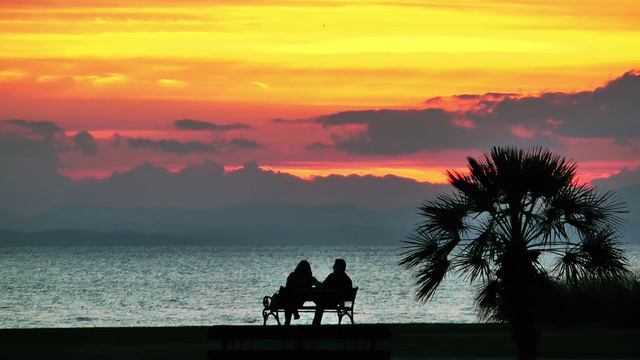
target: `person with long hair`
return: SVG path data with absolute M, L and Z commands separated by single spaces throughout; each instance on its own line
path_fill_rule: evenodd
M 310 263 L 306 260 L 302 260 L 298 264 L 293 272 L 290 273 L 287 279 L 286 286 L 286 290 L 293 290 L 310 289 L 315 286 L 319 286 L 321 284 L 313 275 Z M 299 319 L 297 308 L 303 305 L 304 301 L 294 298 L 290 298 L 286 300 L 289 305 L 285 310 L 285 325 L 290 325 L 292 314 L 295 319 Z

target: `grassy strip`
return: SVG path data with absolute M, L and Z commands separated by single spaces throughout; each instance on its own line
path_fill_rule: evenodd
M 138 359 L 205 359 L 207 350 L 216 347 L 225 331 L 212 332 L 223 334 L 211 337 L 212 329 L 225 329 L 222 327 L 177 327 L 169 328 L 38 329 L 0 330 L 0 359 L 40 359 L 44 358 L 91 359 L 133 358 Z M 515 349 L 510 336 L 508 326 L 499 324 L 386 324 L 392 338 L 379 344 L 382 349 L 389 349 L 393 359 L 444 358 L 514 358 Z M 598 326 L 582 326 L 569 328 L 548 327 L 541 329 L 540 358 L 591 359 L 609 359 L 638 358 L 640 354 L 640 327 L 624 328 L 610 328 Z M 276 326 L 238 326 L 236 333 L 249 338 L 248 343 L 259 343 L 259 337 L 275 332 Z M 334 333 L 339 339 L 350 325 L 336 326 L 322 326 L 324 335 Z M 350 328 L 357 332 L 363 329 L 363 334 L 369 330 L 367 325 Z M 317 339 L 312 339 L 320 349 L 324 341 L 321 336 Z M 303 330 L 301 326 L 293 326 L 290 330 Z M 276 345 L 281 346 L 280 340 Z
M 422 357 L 451 358 L 514 358 L 515 348 L 510 335 L 508 325 L 494 324 L 402 324 L 400 325 L 389 325 L 392 335 L 391 352 L 393 358 L 418 358 Z M 597 326 L 581 326 L 569 328 L 560 328 L 548 327 L 539 329 L 541 336 L 539 350 L 541 358 L 569 358 L 573 359 L 598 358 L 638 358 L 640 354 L 640 327 L 630 328 L 609 328 Z

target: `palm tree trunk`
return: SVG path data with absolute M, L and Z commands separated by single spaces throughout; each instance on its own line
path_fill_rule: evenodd
M 533 291 L 531 278 L 521 271 L 514 271 L 511 275 L 505 278 L 504 308 L 506 317 L 511 326 L 512 337 L 517 347 L 518 359 L 523 360 L 532 360 L 537 358 L 537 347 L 539 335 L 535 329 L 534 314 L 534 302 L 532 294 Z
M 534 321 L 532 312 L 523 309 L 523 311 L 519 311 L 511 322 L 511 327 L 512 335 L 517 347 L 517 355 L 519 360 L 533 360 L 537 359 L 537 347 L 539 338 L 539 334 L 535 329 Z
M 537 356 L 537 348 L 539 335 L 535 329 L 534 318 L 534 282 L 536 271 L 530 260 L 526 245 L 523 239 L 520 218 L 516 215 L 511 217 L 512 235 L 510 247 L 505 257 L 503 278 L 505 295 L 504 301 L 507 318 L 511 325 L 512 337 L 516 344 L 519 360 L 535 360 Z

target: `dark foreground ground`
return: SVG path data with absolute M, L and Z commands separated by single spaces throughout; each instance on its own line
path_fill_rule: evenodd
M 507 327 L 493 324 L 395 324 L 391 325 L 352 325 L 311 327 L 307 326 L 280 327 L 276 326 L 233 326 L 150 328 L 85 328 L 63 329 L 0 329 L 0 359 L 250 359 L 326 359 L 331 360 L 364 358 L 369 359 L 505 359 L 514 358 L 514 349 Z M 552 328 L 542 329 L 540 348 L 541 358 L 554 359 L 640 359 L 640 328 L 585 327 L 565 329 Z

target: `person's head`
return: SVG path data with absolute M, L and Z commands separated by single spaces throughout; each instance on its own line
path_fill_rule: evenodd
M 295 269 L 295 272 L 299 273 L 308 274 L 312 274 L 312 272 L 310 264 L 307 260 L 303 260 L 299 262 Z
M 333 267 L 334 272 L 339 273 L 344 273 L 346 270 L 346 261 L 343 259 L 336 259 L 334 264 Z

